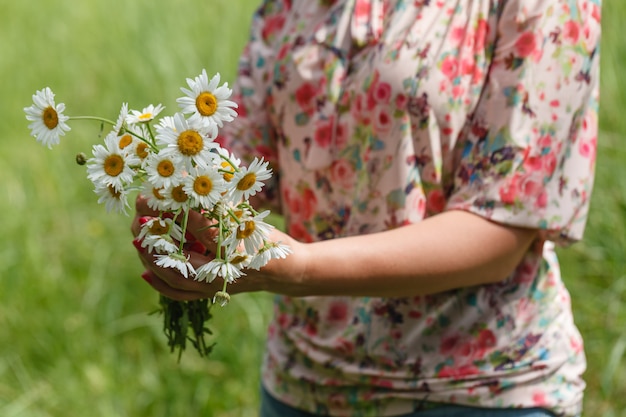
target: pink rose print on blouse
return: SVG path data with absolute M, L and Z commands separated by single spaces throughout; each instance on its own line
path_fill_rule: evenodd
M 303 84 L 295 91 L 295 95 L 296 103 L 299 105 L 303 112 L 309 115 L 313 114 L 316 108 L 316 99 L 318 91 L 318 86 L 308 82 Z

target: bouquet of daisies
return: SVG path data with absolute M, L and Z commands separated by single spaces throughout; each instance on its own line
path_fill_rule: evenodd
M 175 268 L 186 278 L 202 281 L 223 280 L 223 287 L 211 300 L 177 301 L 160 296 L 160 304 L 164 319 L 164 329 L 171 351 L 178 350 L 179 358 L 189 340 L 201 355 L 207 355 L 213 347 L 204 340 L 210 330 L 206 327 L 212 304 L 225 305 L 230 300 L 226 285 L 245 275 L 245 268 L 259 269 L 275 258 L 285 258 L 291 250 L 279 242 L 272 242 L 267 238 L 272 226 L 264 221 L 270 211 L 257 212 L 248 199 L 261 190 L 264 182 L 273 175 L 265 160 L 256 158 L 247 166 L 242 165 L 241 160 L 215 142 L 219 129 L 236 118 L 236 103 L 228 99 L 232 92 L 226 83 L 220 85 L 220 75 L 216 74 L 209 80 L 205 69 L 197 78 L 187 80 L 188 88 L 180 88 L 185 95 L 177 100 L 181 112 L 157 119 L 165 107 L 150 105 L 141 111 L 130 110 L 124 102 L 116 121 L 94 116 L 66 116 L 64 103 L 55 104 L 54 93 L 47 87 L 33 95 L 33 105 L 24 109 L 32 135 L 39 142 L 51 149 L 69 129 L 68 121 L 87 118 L 112 127 L 104 137 L 104 143 L 93 145 L 92 157 L 88 159 L 80 153 L 76 161 L 87 166 L 87 177 L 92 181 L 99 203 L 103 203 L 107 210 L 127 214 L 129 194 L 137 190 L 147 198 L 148 206 L 160 214 L 143 223 L 138 238 L 142 247 L 155 255 L 157 266 Z M 195 270 L 185 252 L 188 215 L 192 210 L 201 213 L 215 229 L 216 250 L 214 259 Z

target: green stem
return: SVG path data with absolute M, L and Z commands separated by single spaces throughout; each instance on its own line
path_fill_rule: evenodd
M 185 237 L 187 225 L 188 224 L 189 212 L 191 209 L 191 203 L 189 203 L 188 207 L 185 209 L 183 209 L 184 213 L 182 228 L 182 236 L 180 241 L 179 252 L 179 253 L 183 254 L 183 248 L 185 241 Z
M 113 126 L 116 124 L 112 121 L 108 119 L 96 116 L 70 116 L 69 119 L 72 120 L 92 120 L 107 123 Z

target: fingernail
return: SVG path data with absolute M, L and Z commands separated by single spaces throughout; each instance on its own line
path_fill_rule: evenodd
M 141 274 L 141 278 L 145 280 L 147 283 L 151 284 L 152 282 L 151 274 L 147 271 L 145 271 L 145 272 Z
M 139 252 L 143 253 L 145 250 L 146 249 L 142 247 L 141 244 L 142 241 L 138 239 L 133 239 L 132 243 Z
M 140 217 L 139 220 L 139 224 L 142 225 L 148 222 L 151 218 L 146 216 L 142 217 Z

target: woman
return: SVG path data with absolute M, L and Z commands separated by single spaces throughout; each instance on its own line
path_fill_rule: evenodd
M 261 200 L 285 216 L 287 235 L 276 231 L 271 238 L 289 244 L 294 253 L 246 276 L 229 287 L 231 293 L 262 290 L 276 293 L 275 314 L 269 328 L 263 372 L 264 401 L 262 415 L 394 416 L 399 415 L 580 415 L 582 408 L 585 362 L 581 337 L 573 322 L 568 293 L 561 279 L 553 244 L 566 245 L 582 238 L 592 188 L 596 141 L 600 14 L 599 0 L 265 0 L 254 17 L 250 41 L 243 53 L 236 87 L 239 117 L 224 130 L 223 143 L 241 157 L 262 155 L 272 163 L 275 181 L 267 186 Z M 149 254 L 139 254 L 148 268 L 144 276 L 159 292 L 176 299 L 208 298 L 221 286 L 184 279 L 175 269 L 156 268 Z M 200 216 L 191 216 L 190 229 L 205 246 L 213 245 Z M 152 214 L 140 197 L 133 229 L 137 234 L 140 217 Z M 190 261 L 198 267 L 212 258 L 192 252 Z

